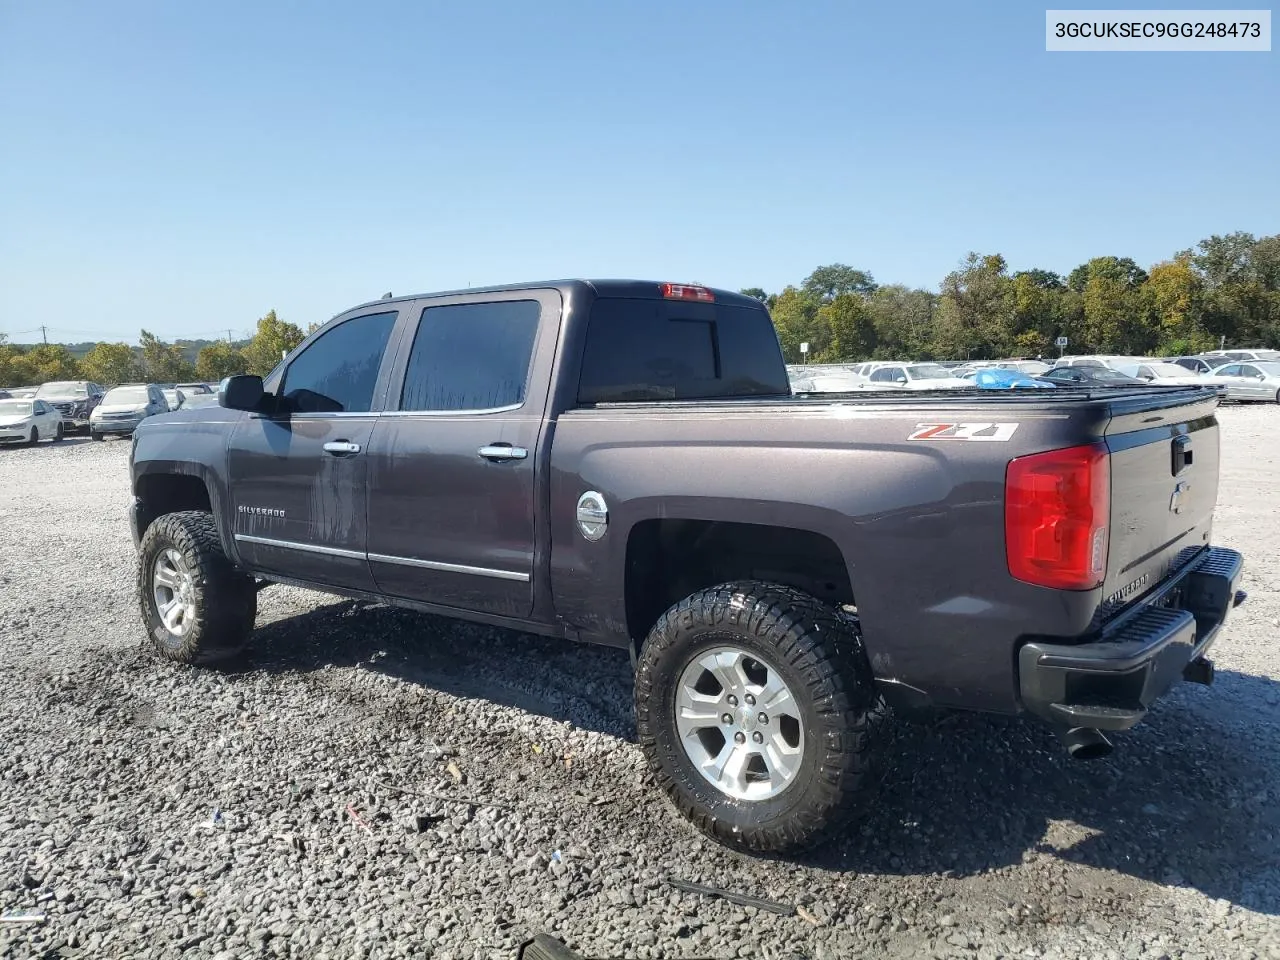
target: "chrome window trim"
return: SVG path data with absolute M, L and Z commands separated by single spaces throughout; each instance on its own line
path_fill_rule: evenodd
M 488 408 L 462 409 L 414 410 L 406 410 L 384 411 L 380 416 L 387 417 L 419 417 L 432 418 L 439 417 L 481 415 L 512 412 L 522 408 L 526 405 L 525 401 L 517 404 Z
M 376 420 L 381 414 L 375 411 L 335 411 L 331 412 L 313 411 L 306 412 L 283 414 L 276 416 L 260 413 L 251 415 L 257 419 L 266 419 L 280 421 L 343 419 L 359 419 Z

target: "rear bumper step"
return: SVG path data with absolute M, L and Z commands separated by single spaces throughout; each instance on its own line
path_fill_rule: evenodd
M 1201 683 L 1213 682 L 1212 664 L 1205 658 L 1230 613 L 1246 596 L 1238 589 L 1244 562 L 1238 551 L 1215 547 L 1208 550 L 1169 580 L 1148 603 L 1126 613 L 1107 626 L 1097 641 L 1075 645 L 1030 641 L 1018 651 L 1019 690 L 1024 708 L 1057 726 L 1124 730 L 1136 725 L 1146 714 L 1153 703 L 1181 678 Z

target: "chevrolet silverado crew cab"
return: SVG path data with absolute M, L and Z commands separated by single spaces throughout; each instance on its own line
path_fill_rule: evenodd
M 682 812 L 713 837 L 750 850 L 784 850 L 812 844 L 865 798 L 883 708 L 945 707 L 1035 716 L 1053 727 L 1075 757 L 1108 753 L 1107 732 L 1131 728 L 1175 681 L 1213 679 L 1207 653 L 1238 600 L 1241 556 L 1210 541 L 1220 459 L 1216 391 L 1198 386 L 793 394 L 770 315 L 758 300 L 701 286 L 637 281 L 564 281 L 380 300 L 344 312 L 310 335 L 268 377 L 232 376 L 220 385 L 219 405 L 146 419 L 135 432 L 130 462 L 141 618 L 161 655 L 189 664 L 236 654 L 254 630 L 257 589 L 275 581 L 551 636 L 613 645 L 633 651 L 637 735 L 655 778 Z

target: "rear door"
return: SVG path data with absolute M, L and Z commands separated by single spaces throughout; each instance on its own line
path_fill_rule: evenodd
M 370 308 L 329 326 L 292 357 L 276 382 L 281 409 L 271 415 L 250 414 L 241 419 L 228 444 L 229 485 L 236 548 L 243 562 L 254 570 L 329 586 L 373 591 L 374 584 L 366 558 L 365 493 L 370 439 L 385 392 L 386 373 L 384 359 L 399 312 L 391 308 Z
M 532 611 L 536 544 L 538 456 L 562 305 L 561 295 L 555 290 L 527 290 L 420 301 L 413 305 L 412 325 L 394 373 L 387 408 L 374 430 L 369 449 L 368 548 L 370 566 L 379 592 L 454 608 L 525 618 Z

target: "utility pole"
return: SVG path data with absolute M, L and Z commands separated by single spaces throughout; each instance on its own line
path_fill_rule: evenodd
M 43 343 L 46 345 L 48 344 L 47 335 L 47 328 L 45 325 L 41 325 L 40 330 L 41 330 Z
M 233 342 L 231 329 L 227 329 L 227 342 L 230 346 Z

